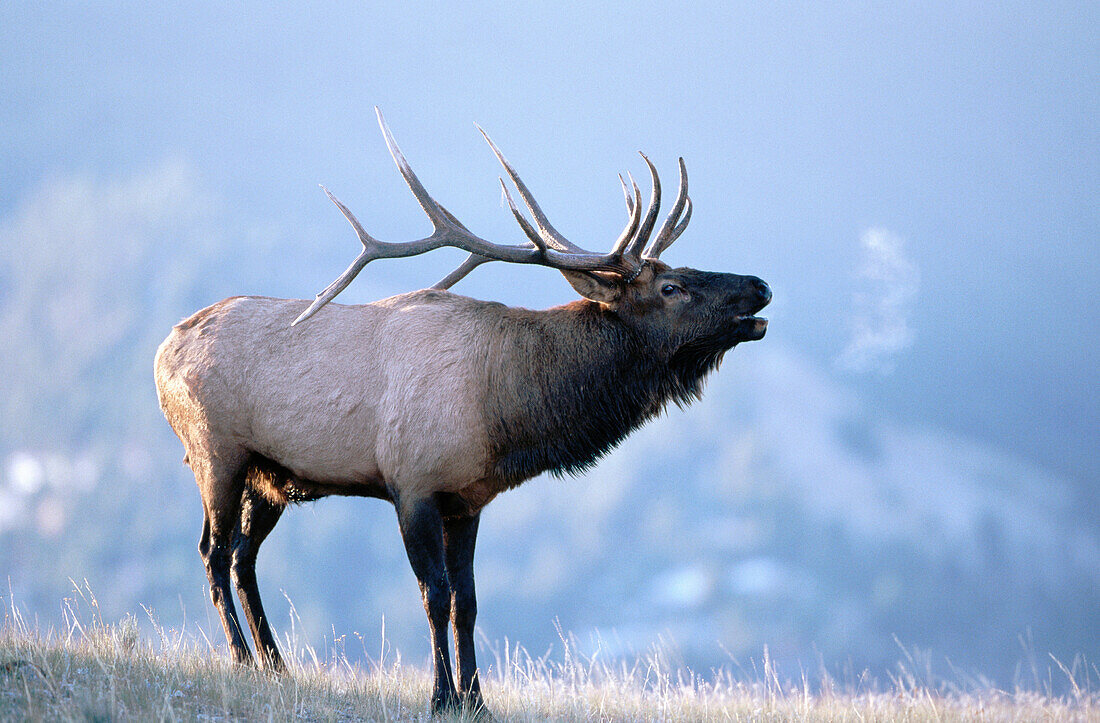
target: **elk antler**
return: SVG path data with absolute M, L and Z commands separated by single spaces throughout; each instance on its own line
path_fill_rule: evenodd
M 364 248 L 348 268 L 316 297 L 314 301 L 291 325 L 307 320 L 342 291 L 369 262 L 377 259 L 413 256 L 445 246 L 460 248 L 470 252 L 470 257 L 433 288 L 447 288 L 481 264 L 495 259 L 515 263 L 533 263 L 564 271 L 614 273 L 631 282 L 640 272 L 644 262 L 641 251 L 653 228 L 660 203 L 660 186 L 656 170 L 643 154 L 653 179 L 653 192 L 645 220 L 640 219 L 640 193 L 635 183 L 633 203 L 628 197 L 629 222 L 609 254 L 601 254 L 588 251 L 570 242 L 554 229 L 521 179 L 489 137 L 479 128 L 516 188 L 536 223 L 533 227 L 517 208 L 502 178 L 501 183 L 510 208 L 531 243 L 522 245 L 498 245 L 476 236 L 430 195 L 412 170 L 396 143 L 380 110 L 375 108 L 378 121 L 391 154 L 403 178 L 433 225 L 433 234 L 417 241 L 389 243 L 378 240 L 368 234 L 351 211 L 323 186 L 323 190 L 354 228 Z M 673 220 L 671 214 L 652 249 L 660 244 L 658 253 L 669 245 L 686 225 L 687 217 L 671 231 Z M 686 194 L 686 178 L 681 159 L 681 192 L 673 211 L 678 215 Z

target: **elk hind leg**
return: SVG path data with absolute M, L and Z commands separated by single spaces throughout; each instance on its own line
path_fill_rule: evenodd
M 245 640 L 233 601 L 231 589 L 231 558 L 233 537 L 238 524 L 241 507 L 241 497 L 244 486 L 244 465 L 247 457 L 243 454 L 198 456 L 189 453 L 190 462 L 195 471 L 204 506 L 204 522 L 199 548 L 209 580 L 211 599 L 220 616 L 234 663 L 251 664 L 254 660 Z
M 231 570 L 237 593 L 250 628 L 255 649 L 265 668 L 284 673 L 286 667 L 280 654 L 263 608 L 257 582 L 255 567 L 259 547 L 280 518 L 286 506 L 271 502 L 250 484 L 246 484 L 242 497 L 240 518 L 233 544 Z

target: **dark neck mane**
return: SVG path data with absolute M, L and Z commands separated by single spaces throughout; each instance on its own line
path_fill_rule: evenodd
M 659 342 L 648 339 L 593 302 L 581 301 L 544 311 L 511 310 L 501 329 L 499 363 L 491 365 L 488 376 L 487 420 L 496 473 L 513 485 L 547 470 L 557 475 L 576 474 L 588 468 L 642 424 L 661 412 L 670 400 L 681 406 L 700 396 L 702 377 L 717 365 L 724 351 L 676 354 L 670 363 Z

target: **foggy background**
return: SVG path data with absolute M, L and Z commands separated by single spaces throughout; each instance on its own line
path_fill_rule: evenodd
M 759 275 L 774 288 L 768 337 L 730 353 L 699 404 L 652 422 L 582 478 L 534 480 L 486 508 L 478 545 L 479 627 L 488 643 L 520 642 L 534 654 L 560 648 L 555 619 L 590 651 L 630 655 L 664 640 L 693 668 L 750 666 L 767 645 L 773 658 L 810 669 L 886 671 L 915 647 L 945 676 L 982 675 L 1008 686 L 1035 660 L 1100 657 L 1100 425 L 1098 421 L 1100 16 L 1096 3 L 909 6 L 699 3 L 659 4 L 345 4 L 321 10 L 251 4 L 5 3 L 0 8 L 0 576 L 16 604 L 46 626 L 59 622 L 62 598 L 86 578 L 109 621 L 149 606 L 165 626 L 201 625 L 224 650 L 198 553 L 201 505 L 180 446 L 157 408 L 151 358 L 174 322 L 235 293 L 310 298 L 342 271 L 360 249 L 352 230 L 316 186 L 323 181 L 382 240 L 410 240 L 431 230 L 389 158 L 371 109 L 380 105 L 409 160 L 430 191 L 478 235 L 507 244 L 524 238 L 500 202 L 496 162 L 471 123 L 481 123 L 517 167 L 558 229 L 584 247 L 607 249 L 626 220 L 616 172 L 645 176 L 637 150 L 645 150 L 674 189 L 676 157 L 686 158 L 695 213 L 689 230 L 664 257 L 673 264 Z M 291 600 L 304 643 L 349 636 L 348 655 L 377 654 L 383 619 L 391 651 L 416 664 L 428 661 L 427 626 L 389 504 L 333 498 L 288 512 L 260 552 L 259 581 L 278 634 L 289 631 Z M 557 272 L 492 264 L 475 271 L 455 292 L 534 308 L 576 297 Z M 465 255 L 445 249 L 421 258 L 373 263 L 340 297 L 357 304 L 433 284 Z

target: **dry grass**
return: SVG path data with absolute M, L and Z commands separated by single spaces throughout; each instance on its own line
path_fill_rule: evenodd
M 253 720 L 383 721 L 424 719 L 430 684 L 425 671 L 393 661 L 365 669 L 353 664 L 339 651 L 323 662 L 312 649 L 287 641 L 283 644 L 293 673 L 280 678 L 234 666 L 204 638 L 156 627 L 158 639 L 144 638 L 134 617 L 109 626 L 100 619 L 94 597 L 86 590 L 67 604 L 65 628 L 43 633 L 31 627 L 15 607 L 8 608 L 0 635 L 0 720 L 96 721 Z M 784 681 L 766 658 L 751 674 L 720 673 L 704 680 L 673 668 L 659 652 L 628 665 L 610 665 L 579 657 L 568 643 L 561 662 L 532 658 L 517 647 L 489 652 L 485 680 L 487 703 L 498 720 L 632 721 L 775 720 L 816 721 L 1100 721 L 1100 696 L 1090 688 L 1098 676 L 1094 668 L 1054 666 L 1070 692 L 1060 697 L 1039 689 L 1002 691 L 986 686 L 927 685 L 911 671 L 911 658 L 885 686 L 862 680 L 842 687 L 823 674 L 811 684 L 804 676 L 794 681 Z

